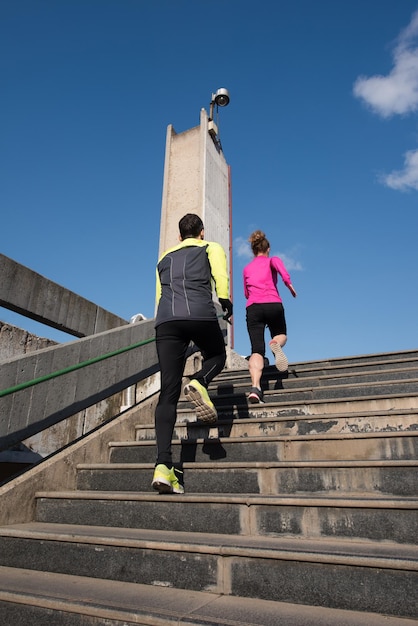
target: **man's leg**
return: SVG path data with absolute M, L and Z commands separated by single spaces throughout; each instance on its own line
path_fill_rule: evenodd
M 201 370 L 194 375 L 193 379 L 197 380 L 207 388 L 212 380 L 223 370 L 226 360 L 226 351 L 224 337 L 217 321 L 215 322 L 200 322 L 196 327 L 192 339 L 195 344 L 200 350 L 202 354 L 203 361 Z
M 156 327 L 156 345 L 161 375 L 161 386 L 159 398 L 155 413 L 155 425 L 157 448 L 157 455 L 156 464 L 164 464 L 172 468 L 172 458 L 171 443 L 177 412 L 177 405 L 181 391 L 181 385 L 187 349 L 189 342 L 177 334 L 175 322 L 168 322 Z
M 210 423 L 216 421 L 217 417 L 217 411 L 209 397 L 207 390 L 210 383 L 222 370 L 225 364 L 226 358 L 226 352 L 224 339 L 217 321 L 211 322 L 206 321 L 204 322 L 194 322 L 192 327 L 191 338 L 192 340 L 202 353 L 203 361 L 201 370 L 194 375 L 190 382 L 185 388 L 185 392 L 186 398 L 192 402 L 196 407 L 196 414 L 198 419 Z

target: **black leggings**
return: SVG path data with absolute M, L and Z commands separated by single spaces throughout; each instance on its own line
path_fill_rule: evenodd
M 226 352 L 224 339 L 218 321 L 188 321 L 182 320 L 166 322 L 156 327 L 156 346 L 161 374 L 161 390 L 155 413 L 155 426 L 157 446 L 157 455 L 156 464 L 163 463 L 171 467 L 172 459 L 171 442 L 177 415 L 177 405 L 181 392 L 181 385 L 185 364 L 187 349 L 191 341 L 200 349 L 203 358 L 202 369 L 192 377 L 207 388 L 212 379 L 222 371 L 226 360 Z
M 258 353 L 265 357 L 265 329 L 268 327 L 272 339 L 275 335 L 287 334 L 287 330 L 283 303 L 273 303 L 253 304 L 246 308 L 246 316 L 247 328 L 249 335 L 251 346 L 251 353 Z

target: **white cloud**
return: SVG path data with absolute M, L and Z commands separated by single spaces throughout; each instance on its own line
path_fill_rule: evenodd
M 251 260 L 252 256 L 253 256 L 250 245 L 248 241 L 242 237 L 238 237 L 234 239 L 234 249 L 235 253 L 238 257 L 246 259 Z
M 279 253 L 274 253 L 274 256 L 278 256 L 283 262 L 286 268 L 289 272 L 294 271 L 302 271 L 303 269 L 302 264 L 291 256 L 285 253 Z
M 387 76 L 376 75 L 369 78 L 361 76 L 356 80 L 353 89 L 354 95 L 365 102 L 375 113 L 385 118 L 398 114 L 403 115 L 414 112 L 418 110 L 418 10 L 413 15 L 410 23 L 399 35 L 393 54 L 393 68 Z M 418 190 L 418 150 L 411 150 L 405 153 L 404 169 L 380 176 L 380 182 L 393 189 L 403 191 L 410 189 Z
M 416 111 L 418 107 L 418 11 L 413 14 L 410 24 L 403 30 L 398 38 L 393 55 L 393 68 L 387 76 L 377 75 L 368 78 L 361 75 L 356 81 L 353 89 L 354 95 L 365 102 L 376 113 L 386 118 L 396 114 L 405 114 Z
M 392 189 L 404 191 L 410 189 L 418 190 L 418 150 L 412 151 L 412 150 L 405 153 L 405 162 L 404 169 L 399 171 L 395 171 L 390 174 L 381 177 L 383 183 Z

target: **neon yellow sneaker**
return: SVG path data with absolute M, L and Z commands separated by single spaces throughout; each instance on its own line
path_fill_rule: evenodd
M 283 351 L 279 343 L 275 341 L 270 341 L 270 347 L 275 357 L 275 365 L 279 372 L 283 372 L 287 371 L 288 367 L 288 360 Z
M 182 479 L 183 472 L 173 467 L 170 470 L 165 464 L 158 464 L 155 468 L 152 483 L 152 487 L 161 494 L 167 494 L 171 493 L 184 494 L 184 488 L 179 479 Z
M 196 408 L 196 415 L 198 420 L 208 423 L 212 423 L 216 421 L 218 416 L 214 405 L 210 399 L 206 388 L 197 381 L 193 379 L 189 383 L 184 389 L 186 399 L 192 402 Z

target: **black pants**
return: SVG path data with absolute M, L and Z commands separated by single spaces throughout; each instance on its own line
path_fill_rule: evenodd
M 286 335 L 287 331 L 285 315 L 283 304 L 275 302 L 273 303 L 255 303 L 246 308 L 246 316 L 247 328 L 249 335 L 251 346 L 251 353 L 257 353 L 264 357 L 265 355 L 265 329 L 268 327 L 271 337 L 282 334 Z
M 225 342 L 217 320 L 211 321 L 186 321 L 182 320 L 166 322 L 156 327 L 156 346 L 161 374 L 161 387 L 159 399 L 155 413 L 155 426 L 157 446 L 157 455 L 156 464 L 163 463 L 171 467 L 172 459 L 171 442 L 177 415 L 177 405 L 181 391 L 181 386 L 188 346 L 192 341 L 202 353 L 203 359 L 202 369 L 192 377 L 207 388 L 212 379 L 222 371 L 226 360 Z

